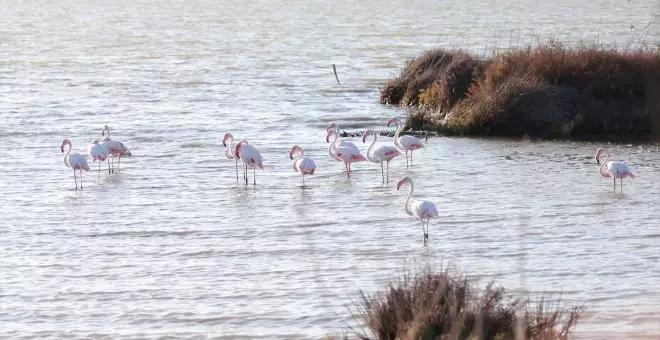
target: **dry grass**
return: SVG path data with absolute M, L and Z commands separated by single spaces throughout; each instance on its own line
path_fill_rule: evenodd
M 623 52 L 592 47 L 568 48 L 554 42 L 544 46 L 510 51 L 486 60 L 479 60 L 459 51 L 434 50 L 410 62 L 400 77 L 391 81 L 381 92 L 381 102 L 418 107 L 407 123 L 408 128 L 438 130 L 451 133 L 519 136 L 526 134 L 539 137 L 557 137 L 610 134 L 660 136 L 660 55 L 659 51 L 641 50 Z
M 507 297 L 503 288 L 491 283 L 479 291 L 465 276 L 455 275 L 447 270 L 436 273 L 427 268 L 416 275 L 405 275 L 396 281 L 390 283 L 382 292 L 372 295 L 362 294 L 361 299 L 356 305 L 354 316 L 366 326 L 369 332 L 355 332 L 360 339 L 378 339 L 382 340 L 407 339 L 514 339 L 518 333 L 524 335 L 524 339 L 567 339 L 570 332 L 574 329 L 583 310 L 581 306 L 563 307 L 556 303 L 548 306 L 548 299 L 541 299 L 534 303 L 522 299 Z

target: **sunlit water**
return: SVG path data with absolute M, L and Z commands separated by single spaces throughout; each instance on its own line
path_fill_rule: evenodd
M 481 4 L 461 3 L 354 1 L 349 2 L 79 1 L 0 1 L 0 127 L 2 218 L 0 237 L 0 337 L 33 338 L 46 335 L 70 338 L 151 338 L 167 335 L 184 338 L 319 338 L 355 326 L 348 311 L 361 288 L 371 293 L 411 263 L 450 263 L 484 280 L 494 279 L 510 289 L 561 294 L 564 301 L 585 303 L 587 311 L 577 330 L 582 336 L 660 337 L 659 193 L 660 151 L 657 145 L 610 145 L 616 157 L 627 161 L 638 178 L 624 181 L 623 193 L 613 193 L 611 180 L 600 177 L 593 156 L 599 144 L 448 138 L 430 138 L 425 149 L 414 154 L 414 167 L 407 171 L 402 157 L 391 163 L 390 184 L 382 187 L 377 164 L 357 163 L 351 180 L 346 179 L 341 163 L 329 160 L 324 139 L 327 123 L 337 120 L 345 130 L 386 129 L 387 118 L 406 112 L 377 104 L 380 85 L 398 73 L 405 60 L 435 46 L 459 46 L 478 54 L 555 37 L 572 44 L 582 40 L 620 46 L 630 40 L 631 26 L 644 27 L 658 11 L 657 1 L 596 1 L 584 2 L 488 1 Z M 103 124 L 110 124 L 113 139 L 121 140 L 133 151 L 116 174 L 84 173 L 84 190 L 75 192 L 72 172 L 64 166 L 59 147 L 62 137 L 72 138 L 74 151 L 84 152 L 88 140 L 99 137 Z M 225 158 L 220 139 L 226 131 L 247 139 L 263 153 L 265 169 L 256 173 L 257 186 L 236 182 L 233 162 Z M 417 197 L 435 201 L 441 215 L 430 222 L 430 247 L 423 249 L 420 225 L 403 213 L 406 190 L 397 193 L 394 182 L 406 173 L 416 179 Z M 288 159 L 288 148 L 296 142 L 317 162 L 318 169 L 304 190 Z M 645 37 L 650 44 L 658 34 L 656 23 Z M 341 88 L 335 82 L 331 66 L 337 64 Z M 391 144 L 391 138 L 381 138 L 378 144 Z

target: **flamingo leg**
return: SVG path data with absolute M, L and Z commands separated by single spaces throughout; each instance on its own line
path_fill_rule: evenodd
M 78 171 L 80 171 L 81 179 L 81 184 L 80 188 L 83 189 L 83 179 L 82 170 L 82 169 Z M 74 173 L 75 175 L 75 170 Z
M 99 161 L 98 174 L 97 178 L 100 179 L 100 173 L 101 161 Z
M 112 167 L 112 173 L 114 173 L 114 154 L 112 157 L 111 169 Z
M 120 169 L 121 155 L 121 153 L 118 158 L 118 172 Z
M 236 175 L 236 180 L 238 180 L 238 161 L 239 160 L 235 159 L 235 163 Z
M 389 183 L 389 160 L 387 163 L 387 183 Z
M 623 187 L 623 178 L 621 178 L 620 181 L 620 189 L 622 193 Z
M 253 170 L 253 185 L 256 185 L 256 167 L 254 167 Z
M 76 188 L 77 191 L 78 188 L 77 183 L 77 179 L 76 170 L 73 170 L 74 174 L 74 180 Z
M 616 178 L 613 178 L 614 184 L 614 192 L 616 189 Z
M 347 176 L 347 178 L 350 178 L 350 176 L 348 168 L 348 163 L 345 162 L 345 168 Z
M 424 226 L 424 222 L 423 219 L 420 219 L 421 223 L 421 225 L 423 233 L 424 241 L 424 245 L 426 245 L 426 234 Z
M 108 174 L 112 173 L 111 172 L 110 165 L 110 161 L 111 155 L 110 158 L 109 156 L 107 160 L 108 168 Z
M 246 163 L 244 169 L 244 174 L 245 184 L 247 187 L 248 183 L 248 168 Z
M 412 160 L 413 162 L 413 156 L 412 154 L 413 150 L 411 150 L 410 153 L 410 167 L 414 166 L 413 165 Z
M 304 173 L 302 176 L 302 183 L 303 189 L 305 184 L 304 181 Z
M 405 153 L 406 161 L 406 165 L 407 169 L 409 167 L 408 162 L 408 150 L 406 150 L 406 155 Z
M 381 169 L 382 181 L 383 185 L 385 182 L 385 178 L 383 168 L 383 162 L 380 162 Z

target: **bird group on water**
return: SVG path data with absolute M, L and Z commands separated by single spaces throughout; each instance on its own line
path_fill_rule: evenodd
M 397 129 L 394 136 L 393 146 L 385 145 L 375 148 L 377 134 L 371 129 L 366 130 L 361 138 L 364 144 L 370 135 L 374 137 L 364 156 L 354 143 L 340 140 L 339 124 L 332 122 L 326 129 L 326 143 L 329 143 L 328 154 L 331 159 L 344 162 L 347 179 L 351 177 L 351 163 L 366 161 L 380 164 L 383 184 L 389 183 L 389 163 L 405 151 L 406 168 L 412 167 L 412 151 L 426 147 L 419 138 L 409 135 L 400 136 L 404 126 L 398 118 L 394 117 L 387 121 L 387 127 L 395 125 Z M 253 169 L 253 184 L 256 185 L 256 169 L 263 170 L 263 159 L 260 152 L 245 139 L 236 140 L 231 133 L 227 131 L 222 140 L 226 157 L 235 161 L 236 177 L 238 181 L 238 161 L 242 163 L 243 180 L 247 186 L 249 182 L 249 169 Z M 110 128 L 106 124 L 101 132 L 103 139 L 89 142 L 87 151 L 93 162 L 99 161 L 99 177 L 101 162 L 108 160 L 108 173 L 114 173 L 114 157 L 118 158 L 117 171 L 119 169 L 121 157 L 132 155 L 122 142 L 110 139 Z M 426 200 L 411 201 L 414 191 L 414 183 L 412 178 L 406 175 L 399 179 L 396 186 L 399 191 L 406 183 L 411 186 L 404 205 L 404 210 L 406 214 L 421 222 L 424 244 L 427 245 L 430 219 L 438 215 L 437 209 L 434 203 Z M 620 181 L 621 191 L 624 177 L 635 177 L 626 163 L 619 161 L 611 161 L 609 148 L 598 148 L 595 158 L 601 176 L 613 178 L 615 192 L 617 177 Z M 305 155 L 303 148 L 294 144 L 289 151 L 289 156 L 292 161 L 293 170 L 301 175 L 304 188 L 306 175 L 314 175 L 317 166 L 313 159 Z M 65 165 L 73 170 L 77 191 L 78 187 L 76 171 L 80 171 L 80 186 L 82 190 L 82 172 L 91 170 L 85 157 L 79 153 L 71 153 L 72 142 L 66 138 L 62 141 L 61 152 L 68 146 L 64 161 Z
M 87 153 L 93 162 L 99 161 L 99 168 L 98 175 L 100 178 L 100 172 L 101 162 L 108 160 L 108 174 L 114 173 L 114 158 L 118 157 L 118 162 L 117 171 L 120 167 L 120 161 L 122 156 L 131 156 L 130 151 L 120 141 L 110 139 L 110 129 L 106 124 L 101 131 L 102 140 L 95 139 L 88 143 Z M 64 157 L 64 164 L 73 170 L 76 190 L 78 189 L 76 170 L 80 172 L 80 188 L 83 189 L 82 172 L 90 170 L 86 157 L 78 153 L 71 153 L 72 145 L 70 139 L 66 138 L 62 140 L 61 151 L 64 154 L 65 146 L 69 146 Z

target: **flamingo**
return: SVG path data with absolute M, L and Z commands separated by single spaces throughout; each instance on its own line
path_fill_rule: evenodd
M 98 175 L 100 178 L 100 171 L 101 163 L 107 159 L 108 155 L 108 151 L 106 147 L 100 144 L 98 138 L 89 143 L 87 149 L 88 153 L 94 162 L 98 160 L 99 162 L 99 168 Z
M 338 161 L 342 160 L 336 156 L 336 152 L 339 147 L 351 148 L 355 150 L 359 153 L 359 150 L 355 144 L 351 142 L 343 141 L 339 142 L 339 134 L 336 129 L 332 128 L 328 128 L 326 136 L 326 142 L 330 144 L 328 151 L 330 157 Z M 333 134 L 335 137 L 331 144 L 329 139 Z
M 314 174 L 316 167 L 316 163 L 310 158 L 304 155 L 304 151 L 299 145 L 295 145 L 291 147 L 289 154 L 290 157 L 293 161 L 293 170 L 300 173 L 302 177 L 303 188 L 304 186 L 304 179 L 305 175 L 310 175 Z M 299 151 L 299 156 L 294 160 L 293 155 Z
M 377 134 L 375 134 L 373 130 L 369 129 L 364 133 L 362 139 L 365 144 L 366 140 L 369 135 L 373 135 L 374 139 L 367 151 L 366 156 L 369 161 L 376 163 L 380 163 L 381 168 L 381 172 L 383 184 L 385 183 L 385 176 L 383 172 L 383 162 L 386 162 L 387 166 L 387 182 L 389 182 L 389 162 L 394 158 L 402 154 L 400 152 L 397 148 L 390 146 L 381 146 L 372 152 L 377 140 Z
M 238 162 L 239 158 L 233 154 L 232 150 L 234 149 L 235 145 L 234 139 L 233 135 L 229 132 L 227 132 L 224 136 L 222 142 L 223 146 L 227 148 L 226 149 L 225 154 L 228 159 L 234 159 L 235 161 L 236 174 L 236 178 L 238 181 Z M 244 142 L 248 143 L 247 140 Z
M 338 135 L 334 129 L 329 129 L 326 135 L 326 142 L 329 142 L 329 137 L 334 134 L 335 138 L 329 148 L 329 154 L 331 158 L 343 161 L 345 164 L 346 169 L 347 177 L 350 178 L 350 164 L 354 162 L 366 161 L 366 158 L 360 154 L 359 149 L 348 146 L 340 146 L 336 148 L 332 147 L 337 143 Z
M 64 164 L 68 167 L 72 169 L 74 173 L 74 179 L 76 187 L 76 191 L 78 189 L 76 171 L 80 171 L 81 179 L 81 184 L 80 188 L 83 189 L 82 176 L 82 170 L 89 171 L 90 169 L 86 160 L 84 156 L 79 153 L 75 153 L 71 154 L 72 144 L 69 139 L 65 138 L 62 142 L 61 147 L 61 151 L 63 154 L 65 145 L 68 145 L 69 147 L 64 157 Z
M 411 202 L 410 201 L 414 191 L 414 183 L 411 177 L 407 176 L 403 176 L 397 183 L 397 190 L 399 190 L 402 185 L 406 183 L 410 183 L 410 190 L 404 205 L 404 207 L 406 214 L 415 218 L 421 221 L 424 235 L 424 245 L 426 246 L 428 242 L 428 225 L 430 219 L 438 215 L 435 204 L 429 201 L 423 200 L 418 200 Z M 426 219 L 426 229 L 424 229 L 424 219 Z
M 338 146 L 342 146 L 351 147 L 357 150 L 359 148 L 354 143 L 347 141 L 340 140 L 337 147 L 337 145 L 332 146 L 336 149 Z M 338 139 L 339 137 L 339 131 L 340 131 L 339 127 L 337 123 L 333 122 L 334 123 L 330 123 L 328 127 L 326 128 L 326 132 L 330 132 L 328 131 L 333 130 L 336 132 Z
M 123 143 L 119 142 L 120 141 L 111 140 L 110 135 L 110 130 L 108 125 L 104 125 L 102 132 L 102 136 L 105 136 L 102 140 L 102 144 L 108 151 L 111 156 L 112 161 L 114 162 L 114 157 L 118 156 L 119 160 L 118 171 L 120 167 L 121 156 L 131 156 L 131 152 L 125 147 Z M 112 172 L 114 172 L 114 164 L 112 165 Z M 107 136 L 104 135 L 107 131 Z M 107 161 L 110 162 L 110 159 Z M 109 173 L 111 172 L 109 169 Z
M 416 149 L 425 148 L 424 144 L 423 144 L 419 138 L 409 135 L 399 136 L 404 127 L 399 118 L 393 116 L 387 123 L 388 128 L 393 123 L 398 127 L 394 136 L 394 145 L 398 148 L 406 152 L 406 165 L 408 169 L 408 151 L 410 151 L 410 166 L 412 166 L 412 151 Z
M 599 171 L 601 176 L 606 177 L 613 177 L 614 191 L 616 191 L 616 179 L 619 178 L 621 183 L 620 186 L 622 191 L 622 182 L 623 178 L 628 177 L 634 178 L 635 177 L 626 163 L 619 161 L 609 161 L 610 157 L 609 149 L 603 148 L 598 148 L 595 158 L 598 165 L 599 163 L 600 165 Z M 604 154 L 606 158 L 601 164 L 600 158 Z
M 249 144 L 248 144 L 246 140 L 242 140 L 235 144 L 233 153 L 235 157 L 240 158 L 245 166 L 244 175 L 246 186 L 248 183 L 247 172 L 249 167 L 253 169 L 253 184 L 256 185 L 256 169 L 258 168 L 263 170 L 262 157 L 261 155 L 255 147 Z

